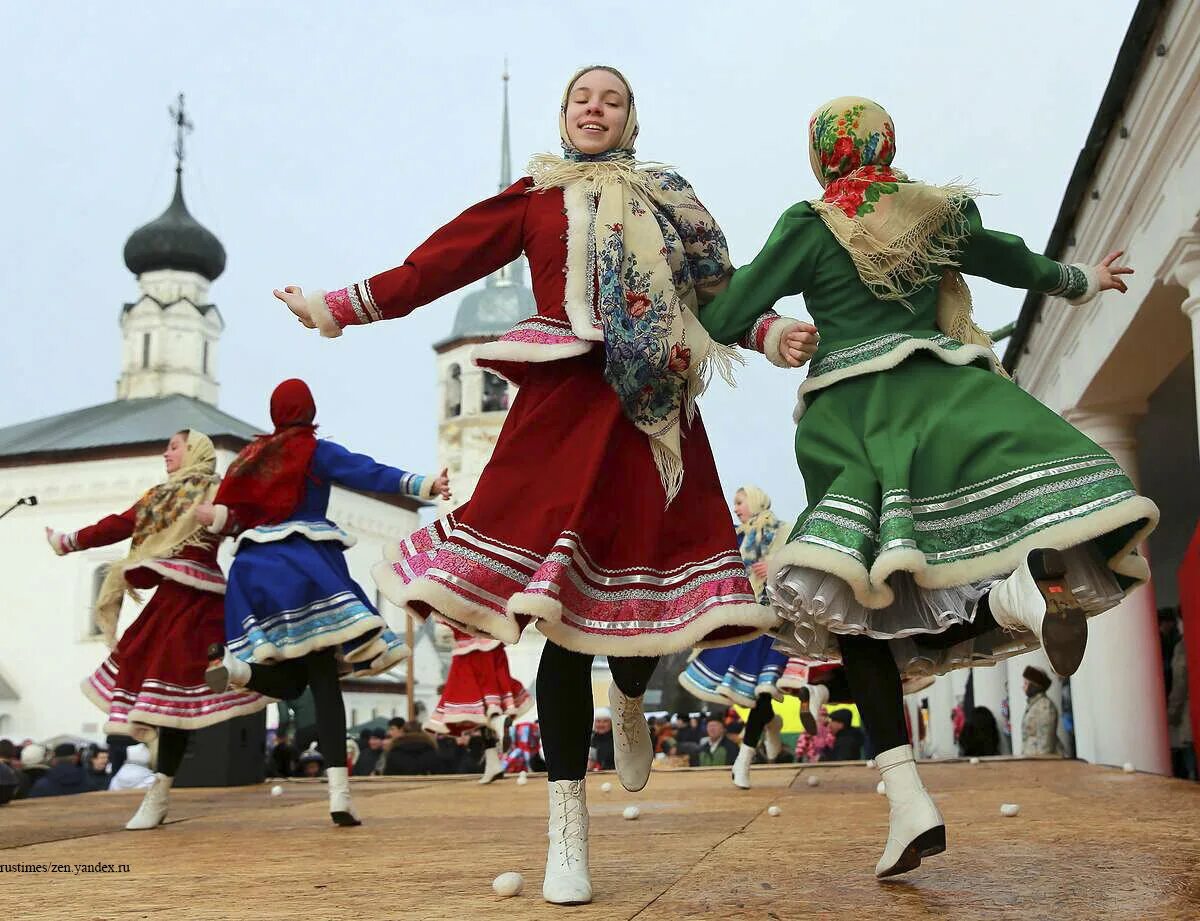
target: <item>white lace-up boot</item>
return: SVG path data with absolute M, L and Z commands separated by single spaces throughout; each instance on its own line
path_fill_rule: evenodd
M 147 791 L 137 811 L 125 826 L 126 830 L 148 830 L 161 825 L 167 815 L 169 794 L 174 778 L 161 773 L 155 773 L 153 784 Z
M 742 743 L 732 768 L 732 781 L 734 785 L 742 789 L 750 789 L 750 768 L 753 762 L 755 754 L 755 749 Z
M 775 713 L 772 718 L 764 728 L 764 749 L 768 761 L 773 763 L 783 749 L 781 732 L 783 723 L 782 717 Z
M 483 773 L 479 781 L 480 785 L 486 785 L 504 776 L 504 768 L 500 758 L 500 753 L 503 742 L 503 738 L 505 718 L 503 714 L 495 714 L 488 721 L 488 725 L 493 734 L 494 744 L 485 750 L 485 764 Z
M 327 769 L 326 774 L 329 790 L 330 814 L 334 823 L 347 828 L 363 824 L 355 809 L 351 798 L 348 771 L 347 767 L 332 767 Z
M 563 780 L 549 782 L 549 843 L 542 897 L 549 903 L 568 905 L 589 903 L 593 897 L 588 864 L 588 842 L 589 818 L 586 803 L 585 780 Z
M 642 697 L 627 697 L 614 682 L 609 686 L 608 697 L 613 720 L 614 750 L 615 767 L 623 786 L 630 792 L 637 792 L 645 788 L 651 770 L 654 754 L 654 747 L 649 728 L 644 714 Z
M 1004 629 L 1031 632 L 1041 644 L 1055 672 L 1064 677 L 1070 677 L 1079 668 L 1085 651 L 1087 636 L 1086 615 L 1076 599 L 1067 579 L 1067 569 L 1061 553 L 1055 550 L 1036 550 L 1030 553 L 1014 573 L 992 587 L 988 596 L 988 605 L 997 624 Z

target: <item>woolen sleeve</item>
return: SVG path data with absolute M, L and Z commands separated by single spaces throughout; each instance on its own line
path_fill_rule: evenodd
M 959 253 L 960 265 L 963 272 L 985 278 L 1010 287 L 1035 291 L 1052 296 L 1060 296 L 1077 305 L 1090 301 L 1098 292 L 1099 282 L 1094 268 L 1083 264 L 1063 264 L 1043 255 L 1032 252 L 1020 237 L 984 227 L 977 205 L 971 201 L 967 207 L 968 236 Z
M 406 495 L 426 499 L 431 497 L 434 477 L 412 473 L 379 463 L 369 456 L 352 452 L 337 443 L 327 440 L 318 440 L 312 463 L 312 472 L 320 479 L 363 491 Z
M 68 552 L 110 545 L 127 539 L 132 536 L 135 524 L 137 506 L 135 505 L 123 513 L 104 517 L 97 523 L 70 534 L 63 534 L 65 551 Z
M 411 253 L 402 265 L 336 291 L 329 292 L 317 291 L 307 296 L 309 309 L 322 335 L 336 337 L 344 327 L 403 317 L 420 307 L 488 275 L 519 257 L 523 251 L 524 221 L 529 199 L 530 179 L 524 178 L 497 195 L 471 207 L 438 230 Z

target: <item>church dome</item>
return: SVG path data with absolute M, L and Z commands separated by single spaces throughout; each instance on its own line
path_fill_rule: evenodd
M 533 292 L 522 283 L 518 274 L 510 266 L 487 279 L 486 287 L 471 292 L 462 301 L 456 313 L 451 333 L 445 342 L 474 337 L 486 337 L 497 338 L 505 333 L 516 323 L 536 313 L 536 304 Z
M 178 169 L 173 200 L 161 216 L 134 231 L 126 243 L 124 250 L 124 262 L 136 276 L 149 271 L 168 269 L 195 272 L 212 281 L 223 273 L 226 261 L 226 254 L 223 246 L 216 236 L 196 220 L 187 209 L 182 192 L 181 173 Z

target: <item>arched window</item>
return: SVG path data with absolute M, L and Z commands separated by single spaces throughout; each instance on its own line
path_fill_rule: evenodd
M 462 404 L 462 390 L 461 369 L 458 363 L 450 366 L 445 387 L 445 418 L 455 418 L 461 414 Z
M 508 410 L 509 406 L 509 398 L 507 382 L 493 373 L 486 371 L 484 373 L 482 407 L 483 411 L 487 412 Z

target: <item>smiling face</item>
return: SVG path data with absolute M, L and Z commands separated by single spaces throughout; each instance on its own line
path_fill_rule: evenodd
M 738 520 L 742 523 L 746 523 L 751 516 L 750 510 L 745 492 L 740 490 L 735 494 L 733 510 Z
M 624 130 L 629 112 L 629 93 L 624 83 L 617 75 L 602 69 L 588 70 L 579 76 L 569 92 L 565 113 L 566 130 L 571 144 L 582 153 L 595 155 L 609 150 L 617 145 Z
M 167 473 L 171 474 L 179 470 L 183 463 L 187 448 L 187 438 L 181 433 L 177 433 L 171 437 L 163 456 Z

